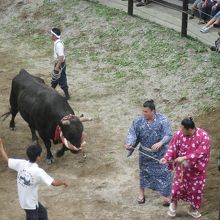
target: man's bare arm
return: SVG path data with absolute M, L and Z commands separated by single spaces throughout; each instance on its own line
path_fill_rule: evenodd
M 56 63 L 55 70 L 58 71 L 59 71 L 59 69 L 61 65 L 62 62 L 63 64 L 64 60 L 64 56 L 59 56 L 58 58 L 58 62 Z
M 8 156 L 4 149 L 1 137 L 0 140 L 0 152 L 3 158 L 7 163 L 8 161 Z
M 57 179 L 55 179 L 52 183 L 51 185 L 54 186 L 60 186 L 64 185 L 66 187 L 69 185 L 65 182 L 61 180 Z

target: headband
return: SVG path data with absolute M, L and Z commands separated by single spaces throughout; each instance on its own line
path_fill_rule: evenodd
M 56 34 L 56 33 L 51 30 L 51 33 L 56 37 L 59 39 L 60 39 L 60 36 Z

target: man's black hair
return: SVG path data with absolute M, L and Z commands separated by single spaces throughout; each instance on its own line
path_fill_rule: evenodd
M 182 120 L 181 124 L 184 128 L 188 130 L 189 129 L 194 129 L 195 128 L 195 124 L 192 118 L 190 117 L 188 118 L 186 118 Z
M 30 162 L 32 163 L 36 162 L 38 156 L 39 157 L 41 155 L 42 151 L 42 149 L 40 145 L 36 144 L 35 145 L 31 145 L 27 148 L 26 153 Z
M 52 28 L 52 30 L 56 35 L 60 36 L 61 34 L 61 33 L 60 29 L 56 28 Z
M 150 99 L 152 100 L 148 100 L 144 102 L 143 107 L 145 108 L 149 108 L 151 110 L 155 110 L 155 107 L 154 100 Z

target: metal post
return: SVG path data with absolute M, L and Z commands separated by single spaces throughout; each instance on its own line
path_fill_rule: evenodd
M 182 25 L 181 36 L 183 37 L 187 37 L 187 33 L 188 17 L 188 0 L 183 0 L 183 3 L 182 12 L 183 10 L 182 15 Z
M 128 15 L 134 16 L 133 15 L 133 0 L 128 0 Z

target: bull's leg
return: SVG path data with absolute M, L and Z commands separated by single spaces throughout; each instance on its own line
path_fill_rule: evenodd
M 17 109 L 11 108 L 11 112 L 12 116 L 10 123 L 10 127 L 12 131 L 13 130 L 15 129 L 15 121 L 14 120 L 18 112 Z
M 15 122 L 14 120 L 18 112 L 18 108 L 17 103 L 16 96 L 13 91 L 15 90 L 12 88 L 10 96 L 10 103 L 11 107 L 10 111 L 12 115 L 12 117 L 10 123 L 10 127 L 13 131 L 15 127 Z
M 53 164 L 51 163 L 55 162 L 55 160 L 52 154 L 50 149 L 51 147 L 51 141 L 50 140 L 46 140 L 45 142 L 44 140 L 44 143 L 46 147 L 47 151 L 47 155 L 46 160 L 47 164 Z
M 42 139 L 45 145 L 47 150 L 47 154 L 46 159 L 47 164 L 52 164 L 54 161 L 55 163 L 55 161 L 50 149 L 51 147 L 51 143 L 50 139 L 48 139 L 46 135 L 45 135 L 39 131 L 38 131 L 40 136 Z
M 32 142 L 33 144 L 37 144 L 38 142 L 38 138 L 36 134 L 36 130 L 29 125 L 31 131 L 32 137 Z
M 61 149 L 56 152 L 56 156 L 59 157 L 63 156 L 65 152 L 65 151 L 69 150 L 63 145 Z

